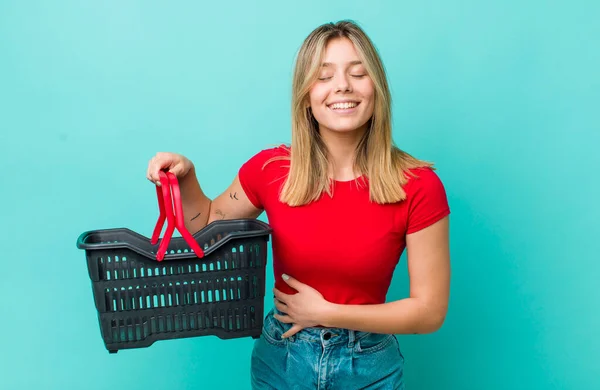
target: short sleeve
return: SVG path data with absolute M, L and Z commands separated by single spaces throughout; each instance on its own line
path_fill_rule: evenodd
M 247 197 L 256 208 L 263 209 L 261 189 L 264 188 L 263 175 L 263 167 L 266 160 L 265 156 L 266 152 L 263 150 L 253 156 L 240 167 L 238 174 L 239 181 Z
M 450 210 L 444 185 L 436 173 L 431 168 L 426 168 L 413 171 L 418 177 L 411 177 L 406 189 L 408 203 L 408 217 L 406 234 L 410 234 L 426 228 L 450 214 Z
M 271 158 L 283 155 L 288 152 L 284 144 L 278 147 L 262 150 L 246 161 L 240 168 L 238 172 L 238 178 L 243 189 L 246 195 L 254 206 L 260 209 L 264 209 L 264 203 L 268 186 L 272 181 L 269 175 L 272 175 L 273 170 L 267 170 L 265 165 Z

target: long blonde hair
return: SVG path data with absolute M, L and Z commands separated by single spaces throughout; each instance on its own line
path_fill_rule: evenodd
M 308 105 L 308 97 L 311 86 L 317 79 L 325 48 L 329 41 L 336 38 L 348 38 L 354 45 L 374 85 L 375 91 L 374 110 L 369 127 L 357 146 L 354 162 L 354 170 L 369 178 L 370 200 L 380 204 L 399 202 L 407 198 L 403 187 L 408 180 L 408 170 L 420 167 L 433 167 L 431 163 L 416 159 L 394 145 L 391 133 L 391 97 L 384 68 L 376 49 L 368 36 L 355 22 L 345 20 L 335 23 L 323 24 L 314 30 L 304 41 L 297 56 L 292 88 L 292 141 L 289 155 L 271 159 L 266 163 L 279 159 L 290 159 L 290 171 L 280 191 L 280 201 L 291 206 L 301 206 L 318 199 L 325 193 L 332 196 L 332 188 L 328 173 L 328 153 L 327 148 L 319 133 L 319 126 Z

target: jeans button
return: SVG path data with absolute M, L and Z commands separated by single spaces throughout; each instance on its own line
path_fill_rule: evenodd
M 331 337 L 331 333 L 328 332 L 324 334 L 323 337 L 324 340 L 329 340 Z

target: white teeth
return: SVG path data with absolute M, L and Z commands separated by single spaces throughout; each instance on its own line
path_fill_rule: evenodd
M 344 103 L 336 103 L 329 106 L 332 109 L 346 109 L 353 108 L 357 106 L 357 103 L 355 102 L 346 102 Z

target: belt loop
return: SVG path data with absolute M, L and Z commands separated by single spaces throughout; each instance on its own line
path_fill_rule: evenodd
M 355 331 L 353 330 L 349 330 L 348 333 L 348 348 L 352 349 L 353 347 L 354 349 L 355 337 Z

